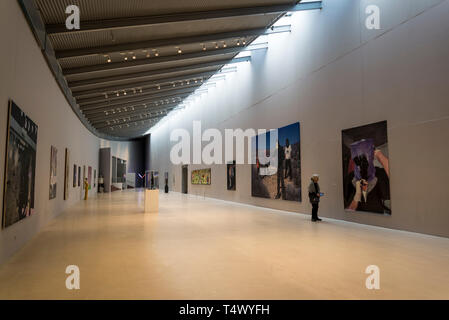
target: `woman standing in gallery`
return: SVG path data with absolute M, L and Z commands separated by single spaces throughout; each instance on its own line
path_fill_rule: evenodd
M 87 200 L 88 196 L 89 185 L 88 180 L 86 177 L 84 180 L 84 189 L 85 193 L 84 200 Z
M 310 201 L 312 205 L 312 217 L 311 219 L 313 222 L 320 221 L 323 219 L 318 218 L 318 205 L 320 200 L 320 196 L 321 196 L 319 184 L 318 185 L 319 175 L 317 174 L 313 174 L 311 178 L 311 181 L 308 188 L 309 196 Z

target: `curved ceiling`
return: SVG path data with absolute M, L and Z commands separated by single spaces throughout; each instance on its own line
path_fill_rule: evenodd
M 48 62 L 75 112 L 86 126 L 98 136 L 110 139 L 130 139 L 141 136 L 201 85 L 206 80 L 217 72 L 255 39 L 262 34 L 286 12 L 292 10 L 301 1 L 281 0 L 154 0 L 150 1 L 132 0 L 77 0 L 76 4 L 80 11 L 80 30 L 68 30 L 64 24 L 67 18 L 66 7 L 72 4 L 73 0 L 36 0 L 31 5 L 25 0 L 19 0 L 36 36 L 41 43 Z

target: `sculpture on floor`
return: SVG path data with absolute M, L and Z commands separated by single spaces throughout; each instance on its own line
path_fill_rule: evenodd
M 87 200 L 88 198 L 89 185 L 88 180 L 86 177 L 84 180 L 84 190 L 85 194 L 84 196 L 84 200 Z

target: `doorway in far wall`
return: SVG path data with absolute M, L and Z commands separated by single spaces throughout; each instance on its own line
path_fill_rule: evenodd
M 183 167 L 182 165 L 182 193 L 187 194 L 188 192 L 188 165 L 184 165 Z

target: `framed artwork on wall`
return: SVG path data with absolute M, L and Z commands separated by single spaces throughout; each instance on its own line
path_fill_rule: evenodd
M 81 166 L 78 166 L 78 187 L 82 186 L 81 185 Z
M 69 167 L 70 153 L 67 147 L 65 150 L 65 166 L 64 185 L 64 200 L 68 200 L 69 196 Z
M 191 175 L 191 184 L 196 185 L 211 185 L 211 168 L 205 168 L 207 169 L 192 170 Z
M 92 186 L 92 168 L 90 165 L 88 168 L 88 186 L 89 184 L 88 190 L 91 190 Z
M 83 177 L 82 181 L 83 179 L 82 183 L 83 187 L 82 187 L 83 189 L 82 190 L 86 189 L 84 187 L 84 182 L 86 178 L 86 167 L 87 166 L 83 165 Z
M 77 166 L 78 165 L 74 164 L 73 169 L 73 188 L 77 187 Z
M 6 156 L 5 169 L 2 220 L 2 227 L 5 228 L 35 213 L 35 184 L 36 158 L 38 126 L 11 100 L 9 102 L 7 126 Z
M 96 186 L 96 178 L 97 180 L 96 168 L 94 171 L 94 189 Z
M 235 160 L 227 164 L 227 190 L 236 190 L 236 162 Z
M 272 134 L 272 131 L 267 131 L 264 137 L 260 136 L 256 136 L 251 139 L 251 143 L 253 162 L 251 166 L 251 195 L 255 197 L 260 197 L 274 199 L 279 199 L 293 201 L 301 201 L 301 170 L 300 137 L 300 123 L 298 122 L 277 129 Z M 273 163 L 260 161 L 259 153 L 278 160 Z M 274 138 L 269 135 L 277 133 L 277 142 L 272 141 Z M 265 140 L 265 145 L 262 145 L 261 141 Z
M 343 182 L 344 202 L 344 208 L 348 211 L 356 211 L 369 212 L 388 215 L 391 215 L 390 182 L 390 173 L 387 130 L 387 121 L 383 121 L 375 123 L 348 129 L 342 131 Z
M 50 168 L 50 177 L 49 194 L 49 198 L 50 200 L 56 198 L 57 190 L 57 149 L 53 146 L 51 146 Z

